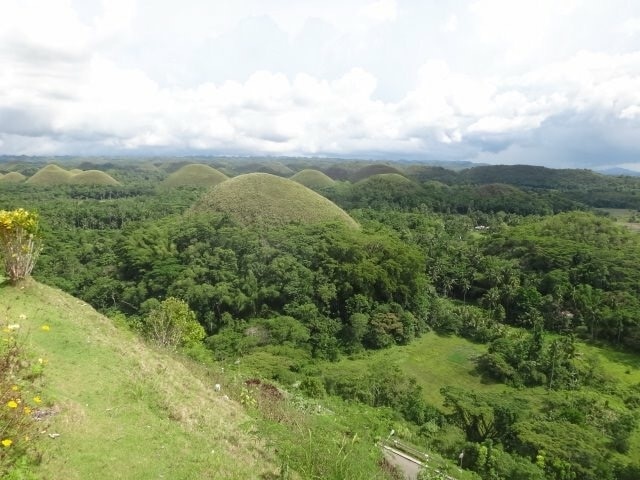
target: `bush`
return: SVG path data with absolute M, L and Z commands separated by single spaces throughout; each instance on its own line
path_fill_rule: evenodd
M 10 211 L 0 210 L 0 251 L 4 259 L 5 272 L 10 282 L 14 284 L 30 275 L 41 250 L 41 245 L 37 236 L 38 228 L 38 219 L 37 214 L 21 209 Z
M 205 337 L 205 329 L 198 323 L 194 312 L 190 310 L 187 303 L 173 297 L 169 297 L 154 308 L 149 313 L 143 320 L 143 332 L 145 336 L 158 345 L 170 348 L 185 347 L 191 347 L 202 341 Z

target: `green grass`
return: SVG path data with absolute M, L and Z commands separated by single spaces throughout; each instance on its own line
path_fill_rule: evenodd
M 98 170 L 89 170 L 83 171 L 74 174 L 70 177 L 69 182 L 70 184 L 91 185 L 117 185 L 121 184 L 112 177 L 106 173 Z
M 207 165 L 201 164 L 191 164 L 184 166 L 178 170 L 172 173 L 163 181 L 162 186 L 171 188 L 181 186 L 193 186 L 212 187 L 228 179 L 226 175 Z
M 358 224 L 345 212 L 331 201 L 300 184 L 294 181 L 263 173 L 252 173 L 235 177 L 214 187 L 194 205 L 193 210 L 197 212 L 210 211 L 227 213 L 236 221 L 246 226 L 275 227 L 293 223 L 310 224 L 336 222 L 352 228 L 358 228 Z
M 608 213 L 611 218 L 618 222 L 622 225 L 631 230 L 636 232 L 640 232 L 640 222 L 636 221 L 637 218 L 639 218 L 637 210 L 628 209 L 606 208 L 600 208 L 596 210 L 603 212 Z
M 494 383 L 484 383 L 475 370 L 474 359 L 486 351 L 486 347 L 455 336 L 443 336 L 430 332 L 406 346 L 397 347 L 365 354 L 355 360 L 345 359 L 340 362 L 357 367 L 359 365 L 364 369 L 373 361 L 381 361 L 398 366 L 405 373 L 414 377 L 422 387 L 425 399 L 430 403 L 441 407 L 443 398 L 439 391 L 443 387 L 453 385 L 480 392 L 500 392 L 508 390 L 506 385 Z
M 55 413 L 48 424 L 43 423 L 42 445 L 44 456 L 36 474 L 47 479 L 223 479 L 255 478 L 276 473 L 271 454 L 254 434 L 255 425 L 240 405 L 213 392 L 212 384 L 220 380 L 214 376 L 207 378 L 203 369 L 180 358 L 149 347 L 128 331 L 117 328 L 107 319 L 82 302 L 53 289 L 30 281 L 23 287 L 0 287 L 0 323 L 21 323 L 20 331 L 28 333 L 27 346 L 34 356 L 46 359 L 44 401 Z M 48 433 L 61 434 L 56 440 L 49 438 Z M 49 325 L 50 331 L 42 331 L 41 325 Z

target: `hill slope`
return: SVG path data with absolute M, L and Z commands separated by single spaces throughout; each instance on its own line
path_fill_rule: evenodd
M 294 223 L 315 224 L 313 223 L 336 222 L 352 228 L 357 228 L 358 224 L 345 212 L 331 201 L 295 181 L 263 173 L 253 173 L 235 177 L 218 185 L 204 195 L 193 207 L 192 211 L 215 211 L 229 214 L 236 221 L 247 226 L 260 226 L 271 227 Z
M 49 164 L 39 170 L 32 176 L 26 180 L 26 183 L 36 185 L 54 185 L 67 184 L 72 175 L 69 171 L 65 170 L 58 166 L 53 164 Z
M 228 177 L 217 170 L 207 165 L 201 164 L 189 164 L 172 173 L 161 183 L 165 187 L 192 186 L 197 186 L 212 187 L 228 179 Z
M 290 177 L 290 179 L 312 189 L 318 189 L 328 187 L 334 184 L 336 182 L 325 174 L 317 170 L 309 169 L 305 169 Z
M 70 177 L 69 182 L 70 184 L 89 185 L 119 185 L 121 184 L 108 174 L 98 170 L 86 170 L 75 173 Z
M 233 479 L 257 478 L 274 472 L 269 455 L 249 432 L 252 428 L 241 407 L 213 390 L 214 378 L 205 381 L 194 366 L 187 366 L 185 361 L 149 347 L 128 331 L 119 329 L 110 321 L 82 302 L 59 291 L 31 281 L 25 288 L 0 287 L 0 321 L 20 322 L 22 331 L 28 331 L 28 346 L 35 356 L 46 359 L 44 402 L 53 404 L 54 414 L 46 432 L 61 434 L 54 441 L 43 434 L 44 460 L 37 473 L 43 478 L 86 479 Z M 51 328 L 46 332 L 39 328 L 45 324 Z

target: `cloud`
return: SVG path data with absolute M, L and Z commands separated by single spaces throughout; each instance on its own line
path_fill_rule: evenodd
M 192 152 L 236 154 L 326 155 L 439 159 L 471 159 L 494 162 L 563 164 L 589 164 L 628 161 L 640 153 L 640 141 L 635 133 L 640 125 L 640 53 L 631 40 L 635 16 L 626 22 L 613 10 L 607 24 L 626 48 L 620 50 L 551 48 L 558 28 L 574 17 L 584 14 L 577 2 L 558 4 L 549 0 L 523 7 L 504 0 L 478 0 L 454 10 L 437 4 L 397 4 L 393 1 L 339 2 L 332 0 L 304 11 L 297 2 L 275 1 L 271 16 L 262 2 L 247 0 L 248 12 L 228 1 L 229 16 L 213 19 L 211 32 L 179 26 L 208 24 L 195 16 L 209 2 L 189 0 L 170 22 L 171 5 L 160 3 L 149 11 L 150 2 L 105 1 L 80 13 L 70 0 L 43 1 L 43 19 L 22 2 L 10 0 L 0 22 L 0 153 L 103 153 Z
M 396 0 L 378 0 L 367 5 L 361 9 L 361 15 L 373 23 L 382 23 L 390 21 L 395 21 L 397 16 L 397 7 Z

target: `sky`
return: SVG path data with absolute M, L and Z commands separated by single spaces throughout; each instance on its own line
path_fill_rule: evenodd
M 619 166 L 640 170 L 640 1 L 611 0 L 295 0 L 0 0 L 0 155 L 255 155 L 465 161 L 495 164 L 527 164 L 563 168 L 600 168 Z

